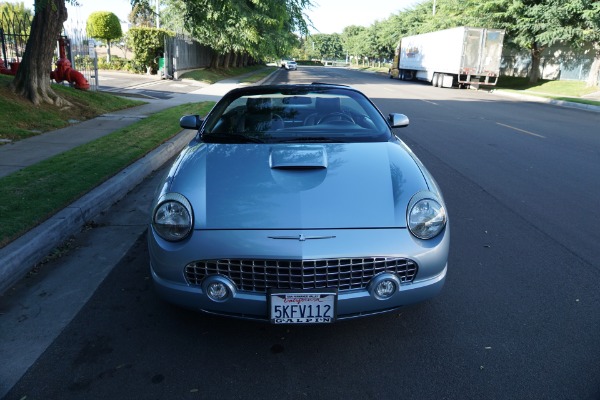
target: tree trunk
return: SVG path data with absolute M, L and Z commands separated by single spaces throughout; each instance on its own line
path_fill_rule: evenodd
M 211 64 L 210 68 L 212 69 L 216 69 L 219 68 L 220 63 L 221 59 L 221 55 L 215 52 L 214 52 L 211 60 Z
M 227 52 L 225 55 L 224 59 L 223 66 L 225 69 L 229 69 L 231 56 L 231 52 Z
M 233 55 L 233 59 L 231 64 L 232 64 L 233 67 L 238 67 L 238 52 L 235 52 Z
M 537 83 L 540 77 L 541 54 L 544 48 L 540 48 L 535 41 L 532 45 L 530 52 L 532 60 L 529 83 Z
M 595 43 L 594 46 L 595 51 L 595 55 L 594 60 L 591 66 L 590 71 L 586 83 L 586 87 L 599 86 L 600 64 L 600 43 Z
M 43 102 L 62 106 L 70 104 L 57 95 L 50 87 L 51 80 L 50 76 L 52 60 L 63 24 L 67 20 L 68 15 L 64 0 L 35 0 L 35 13 L 32 23 L 30 34 L 22 61 L 12 84 L 16 93 L 28 99 L 37 105 Z
M 107 40 L 107 63 L 111 64 L 110 63 L 111 59 L 111 50 L 110 52 L 111 45 L 111 41 L 109 40 Z

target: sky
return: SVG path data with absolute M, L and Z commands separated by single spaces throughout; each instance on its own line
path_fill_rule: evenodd
M 377 20 L 383 20 L 394 14 L 420 2 L 419 0 L 313 0 L 314 6 L 307 13 L 315 28 L 310 31 L 314 33 L 341 33 L 344 27 L 352 25 L 369 26 Z M 121 20 L 126 21 L 131 8 L 129 0 L 79 0 L 80 7 L 67 6 L 71 23 L 79 23 L 85 26 L 85 22 L 90 13 L 96 11 L 110 11 L 116 14 Z M 26 5 L 31 1 L 25 1 Z
M 387 0 L 313 0 L 315 6 L 307 13 L 313 24 L 316 29 L 311 30 L 314 33 L 342 33 L 345 26 L 355 25 L 368 27 L 377 20 L 386 20 L 391 14 L 395 14 L 421 2 L 416 0 L 397 0 L 393 1 Z

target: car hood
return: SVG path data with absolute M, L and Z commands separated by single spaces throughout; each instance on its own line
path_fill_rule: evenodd
M 423 173 L 408 149 L 399 142 L 342 144 L 218 144 L 192 143 L 180 156 L 169 178 L 168 192 L 182 193 L 192 204 L 196 229 L 326 229 L 406 227 L 406 210 L 409 200 L 415 193 L 428 189 Z

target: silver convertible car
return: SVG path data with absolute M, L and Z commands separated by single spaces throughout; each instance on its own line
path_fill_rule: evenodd
M 434 179 L 412 152 L 392 130 L 407 126 L 409 122 L 404 114 L 390 114 L 386 119 L 364 94 L 347 86 L 314 83 L 303 85 L 253 86 L 232 90 L 219 101 L 205 119 L 195 116 L 184 116 L 179 123 L 183 128 L 198 129 L 198 134 L 180 154 L 162 183 L 154 200 L 148 237 L 152 280 L 161 297 L 180 306 L 218 315 L 264 320 L 279 324 L 304 324 L 323 323 L 381 313 L 431 298 L 440 291 L 445 281 L 449 248 L 449 223 L 441 193 Z

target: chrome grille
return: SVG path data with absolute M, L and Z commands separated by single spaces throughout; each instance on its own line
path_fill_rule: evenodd
M 205 277 L 212 275 L 222 275 L 230 278 L 236 286 L 238 290 L 254 292 L 266 292 L 268 288 L 287 289 L 305 289 L 336 288 L 340 291 L 365 288 L 373 277 L 379 273 L 386 272 L 396 274 L 402 283 L 413 281 L 418 269 L 417 264 L 410 260 L 403 258 L 370 257 L 364 258 L 323 259 L 315 260 L 262 260 L 230 259 L 208 260 L 199 261 L 188 264 L 185 268 L 185 276 L 190 285 L 200 285 Z

